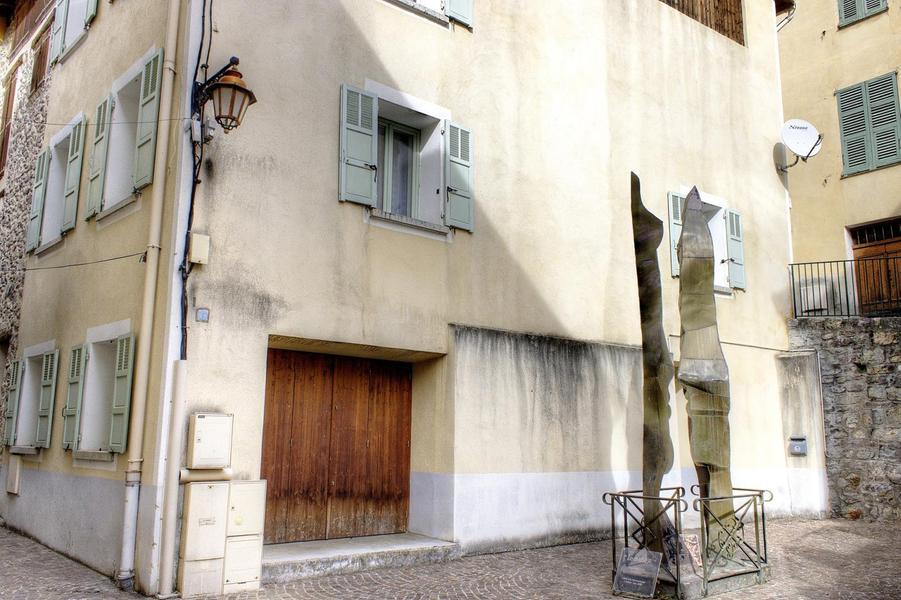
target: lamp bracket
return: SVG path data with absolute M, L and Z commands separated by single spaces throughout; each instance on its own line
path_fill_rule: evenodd
M 210 99 L 209 92 L 209 88 L 218 81 L 230 70 L 234 69 L 239 63 L 239 58 L 233 55 L 227 64 L 203 82 L 194 82 L 192 98 L 192 111 L 196 114 L 200 114 L 202 106 Z

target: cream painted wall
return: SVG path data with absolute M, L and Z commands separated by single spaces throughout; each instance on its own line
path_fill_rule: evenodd
M 791 169 L 789 179 L 793 203 L 792 218 L 795 258 L 796 262 L 841 260 L 851 257 L 845 227 L 901 215 L 901 164 L 842 179 L 843 169 L 837 105 L 834 93 L 840 89 L 901 68 L 901 0 L 888 0 L 889 10 L 840 29 L 836 0 L 810 0 L 799 4 L 795 17 L 779 34 L 783 89 L 786 118 L 802 118 L 813 123 L 824 137 L 823 148 L 818 156 Z

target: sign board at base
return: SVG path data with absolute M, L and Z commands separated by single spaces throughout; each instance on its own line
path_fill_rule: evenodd
M 653 597 L 656 589 L 656 584 L 663 553 L 642 549 L 625 547 L 619 559 L 613 585 L 613 593 L 648 598 Z

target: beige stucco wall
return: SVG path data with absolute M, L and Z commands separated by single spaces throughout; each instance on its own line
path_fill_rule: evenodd
M 898 69 L 901 64 L 901 0 L 888 0 L 889 10 L 839 29 L 837 2 L 833 0 L 810 0 L 799 4 L 795 17 L 779 34 L 783 90 L 786 118 L 801 118 L 812 122 L 825 138 L 819 155 L 791 169 L 789 179 L 793 204 L 792 219 L 795 259 L 799 262 L 850 259 L 850 247 L 846 238 L 846 227 L 901 215 L 901 200 L 898 195 L 901 184 L 901 166 L 896 165 L 842 179 L 843 169 L 837 105 L 834 93 L 846 87 Z

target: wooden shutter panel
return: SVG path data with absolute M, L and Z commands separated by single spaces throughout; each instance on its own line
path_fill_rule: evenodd
M 58 354 L 58 350 L 43 354 L 41 377 L 41 387 L 38 401 L 37 422 L 35 436 L 35 447 L 49 448 L 52 431 L 52 420 L 56 389 Z
M 5 445 L 10 446 L 15 444 L 16 436 L 16 428 L 22 371 L 24 367 L 24 361 L 10 361 L 8 375 L 7 398 L 5 414 L 5 431 L 4 441 Z
M 54 20 L 51 26 L 50 59 L 51 64 L 57 60 L 64 50 L 65 26 L 67 17 L 68 5 L 68 0 L 57 0 L 55 8 Z
M 85 19 L 84 23 L 86 28 L 88 27 L 96 16 L 97 10 L 97 0 L 87 0 L 86 10 L 85 15 Z
M 80 186 L 83 157 L 85 125 L 85 120 L 83 116 L 74 127 L 70 136 L 64 187 L 64 209 L 61 233 L 65 233 L 75 227 Z
M 881 11 L 887 8 L 887 0 L 864 0 L 864 16 L 869 16 Z
M 88 359 L 88 345 L 72 347 L 70 358 L 67 382 L 67 392 L 66 403 L 62 412 L 64 420 L 63 429 L 62 448 L 75 450 L 78 446 L 80 427 L 80 411 L 83 393 L 84 376 Z
M 746 289 L 746 280 L 743 235 L 743 224 L 741 214 L 734 210 L 727 209 L 726 213 L 727 219 L 727 247 L 729 271 L 728 275 L 730 287 L 740 289 Z
M 138 190 L 150 184 L 153 180 L 156 144 L 158 125 L 157 121 L 159 112 L 163 51 L 161 50 L 144 65 L 141 80 L 141 87 L 133 171 L 133 181 L 134 189 Z
M 899 114 L 899 99 L 896 73 L 891 73 L 866 82 L 865 86 L 867 103 L 867 111 L 869 116 L 874 166 L 879 167 L 895 163 L 901 160 L 901 114 Z
M 49 148 L 45 148 L 38 156 L 35 161 L 35 170 L 33 182 L 32 203 L 26 235 L 26 251 L 31 251 L 39 246 L 41 237 L 41 226 L 43 215 L 43 209 L 45 200 L 51 153 Z
M 377 185 L 378 107 L 378 99 L 376 95 L 343 84 L 341 95 L 340 177 L 340 200 L 353 202 L 374 207 L 377 200 Z
M 114 101 L 112 96 L 108 96 L 97 105 L 94 120 L 88 183 L 86 219 L 100 212 L 102 208 L 108 154 L 110 122 Z
M 673 277 L 680 276 L 680 268 L 677 250 L 681 235 L 683 224 L 683 213 L 685 201 L 685 197 L 679 194 L 669 192 L 668 197 L 669 225 L 671 264 L 671 272 Z
M 867 122 L 864 84 L 859 84 L 839 91 L 837 95 L 841 141 L 845 175 L 858 173 L 869 169 L 871 161 L 870 138 Z
M 447 191 L 447 204 L 445 210 L 445 225 L 472 231 L 474 223 L 473 162 L 473 137 L 471 131 L 456 124 L 447 122 L 445 126 L 446 136 L 445 166 Z
M 474 10 L 474 0 L 445 0 L 445 15 L 449 18 L 471 27 L 473 26 Z
M 111 452 L 120 453 L 125 452 L 127 442 L 132 385 L 132 379 L 134 352 L 134 335 L 130 334 L 117 338 L 114 390 L 111 405 L 110 438 L 109 448 Z

